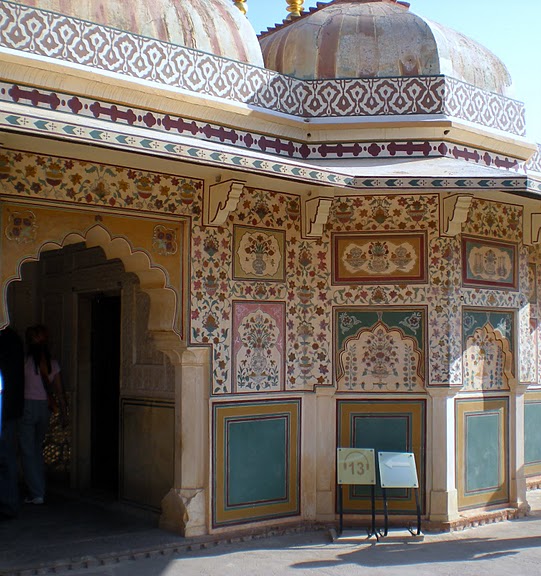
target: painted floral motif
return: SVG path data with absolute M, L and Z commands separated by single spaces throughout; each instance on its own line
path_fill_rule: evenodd
M 473 247 L 468 256 L 469 265 L 474 275 L 482 279 L 487 280 L 501 281 L 507 279 L 512 271 L 512 263 L 508 254 L 502 250 L 498 250 L 492 247 Z
M 280 389 L 280 355 L 276 348 L 280 332 L 274 319 L 260 310 L 258 310 L 244 318 L 239 328 L 238 333 L 242 346 L 237 356 L 237 363 L 236 382 L 238 390 L 265 390 Z
M 69 159 L 35 155 L 29 153 L 9 152 L 4 155 L 3 165 L 4 169 L 2 184 L 8 187 L 18 195 L 25 197 L 35 197 L 84 204 L 163 213 L 180 214 L 198 218 L 201 212 L 200 202 L 196 201 L 195 193 L 199 194 L 202 189 L 202 181 L 178 176 L 93 163 L 79 162 Z M 194 195 L 191 203 L 186 203 L 186 191 L 191 190 Z
M 158 254 L 167 256 L 176 254 L 178 249 L 176 238 L 176 229 L 167 228 L 163 225 L 159 225 L 154 228 L 153 237 L 153 248 Z
M 339 327 L 342 334 L 347 334 L 350 330 L 355 328 L 357 326 L 362 325 L 362 321 L 346 312 L 338 314 L 339 322 Z
M 239 255 L 239 262 L 242 269 L 247 275 L 253 275 L 257 277 L 266 276 L 274 276 L 279 269 L 281 261 L 281 254 L 278 242 L 275 236 L 259 231 L 252 233 L 246 232 L 241 238 L 238 251 Z
M 511 361 L 512 355 L 509 349 L 508 342 L 504 339 L 488 324 L 481 329 L 476 330 L 472 336 L 467 339 L 464 357 L 464 388 L 471 390 L 493 390 L 508 389 L 511 376 Z
M 351 244 L 347 246 L 342 255 L 342 261 L 349 272 L 356 273 L 361 271 L 371 274 L 381 275 L 382 274 L 392 274 L 397 271 L 408 273 L 412 270 L 417 260 L 417 256 L 414 248 L 410 244 L 406 242 L 396 245 L 389 241 L 376 241 L 362 246 L 355 244 Z
M 36 218 L 33 212 L 29 211 L 24 211 L 20 212 L 10 212 L 5 232 L 7 238 L 17 243 L 22 244 L 33 242 L 36 237 L 37 226 L 36 222 Z
M 338 386 L 348 390 L 361 389 L 365 391 L 413 391 L 422 389 L 422 381 L 418 374 L 422 371 L 422 356 L 413 339 L 395 329 L 390 329 L 380 321 L 370 330 L 361 330 L 357 337 L 349 339 L 339 357 L 339 361 L 342 368 L 342 375 L 338 382 Z

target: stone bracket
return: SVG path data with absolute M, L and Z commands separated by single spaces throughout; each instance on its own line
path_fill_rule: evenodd
M 462 224 L 466 222 L 470 208 L 473 199 L 473 195 L 467 194 L 457 194 L 445 197 L 444 197 L 442 202 L 443 206 L 442 214 L 443 218 L 442 227 L 442 234 L 446 236 L 455 236 L 462 232 Z
M 523 219 L 523 240 L 525 245 L 532 245 L 541 243 L 541 213 L 537 212 L 532 212 L 531 210 L 525 209 Z
M 302 198 L 302 229 L 303 237 L 308 238 L 319 238 L 323 235 L 324 229 L 329 217 L 330 211 L 334 197 L 334 191 L 326 189 L 324 190 L 308 191 Z
M 223 226 L 229 215 L 236 209 L 246 181 L 236 180 L 227 180 L 209 186 L 205 188 L 204 197 L 204 212 L 203 223 L 207 226 Z

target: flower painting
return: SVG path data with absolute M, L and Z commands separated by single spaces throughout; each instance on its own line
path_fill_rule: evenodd
M 383 235 L 349 234 L 333 234 L 333 284 L 365 284 L 376 283 L 380 284 L 391 283 L 419 283 L 426 282 L 426 238 L 423 233 L 407 234 L 396 234 L 391 233 Z
M 233 275 L 235 279 L 246 280 L 257 280 L 280 281 L 285 280 L 284 255 L 284 248 L 285 236 L 284 231 L 237 226 L 234 230 L 234 248 Z
M 243 302 L 235 301 L 233 305 L 233 336 L 234 340 L 233 361 L 233 370 L 234 386 L 237 391 L 249 391 L 253 392 L 282 390 L 284 377 L 285 307 L 283 302 Z

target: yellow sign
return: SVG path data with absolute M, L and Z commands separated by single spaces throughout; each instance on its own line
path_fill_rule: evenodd
M 375 472 L 375 454 L 373 449 L 357 448 L 337 448 L 337 472 L 338 484 L 363 485 L 375 485 L 376 481 Z

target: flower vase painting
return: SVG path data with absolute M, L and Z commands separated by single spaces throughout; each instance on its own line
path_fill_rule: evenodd
M 284 251 L 285 235 L 283 231 L 277 230 L 263 229 L 240 226 L 236 226 L 234 230 L 234 246 L 233 275 L 235 279 L 243 280 L 285 281 L 285 266 Z
M 518 290 L 517 268 L 517 248 L 515 244 L 489 240 L 483 238 L 463 237 L 462 242 L 463 286 Z
M 424 233 L 406 234 L 389 233 L 382 235 L 350 234 L 333 234 L 333 254 L 334 258 L 333 275 L 333 285 L 348 284 L 422 283 L 426 282 L 426 237 Z

